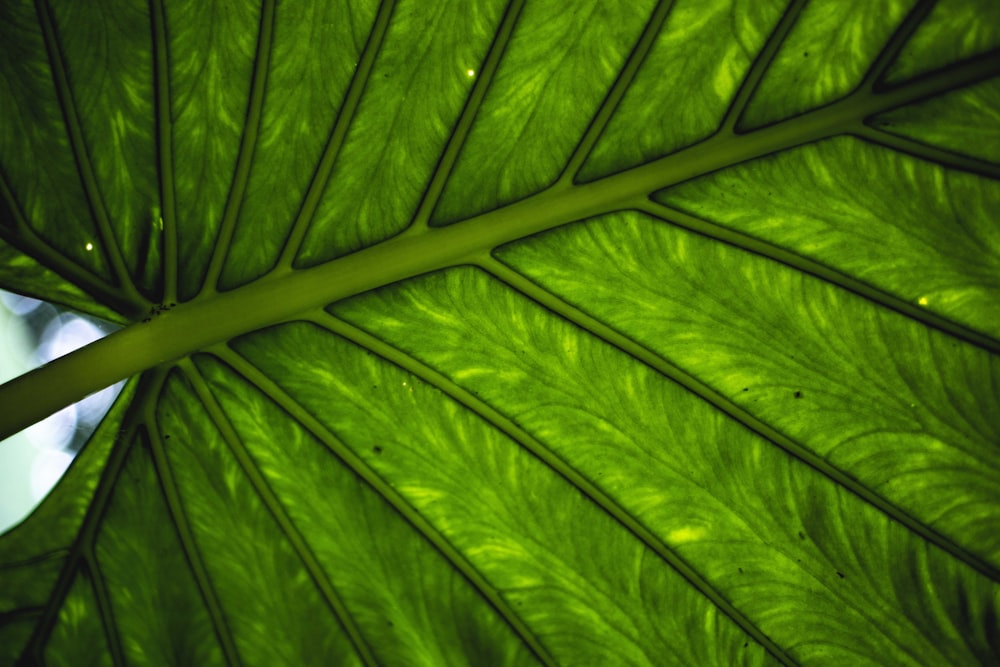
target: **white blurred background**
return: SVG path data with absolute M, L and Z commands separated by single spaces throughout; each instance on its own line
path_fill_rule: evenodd
M 123 386 L 123 382 L 92 395 L 0 443 L 0 534 L 19 522 L 40 502 L 62 475 L 110 407 Z M 116 326 L 87 316 L 77 314 L 44 302 L 0 290 L 0 384 L 115 331 Z

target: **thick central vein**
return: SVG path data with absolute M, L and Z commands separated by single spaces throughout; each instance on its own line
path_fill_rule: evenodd
M 879 95 L 863 92 L 831 105 L 746 134 L 720 133 L 668 156 L 589 183 L 575 184 L 564 180 L 538 194 L 449 226 L 401 235 L 318 266 L 300 270 L 284 268 L 246 286 L 186 302 L 145 322 L 137 323 L 0 386 L 0 403 L 9 408 L 0 417 L 0 440 L 7 437 L 62 408 L 124 378 L 249 332 L 292 319 L 315 308 L 408 278 L 473 261 L 495 247 L 576 221 L 630 207 L 632 202 L 655 191 L 730 166 L 849 131 L 863 118 L 955 87 L 956 81 L 975 80 L 994 72 L 996 64 L 982 58 L 961 70 L 932 75 Z

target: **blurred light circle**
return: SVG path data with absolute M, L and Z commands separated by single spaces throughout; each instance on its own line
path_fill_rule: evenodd
M 25 436 L 29 438 L 32 445 L 41 450 L 60 450 L 67 447 L 72 441 L 75 435 L 78 421 L 77 404 L 73 404 L 51 415 L 45 419 L 24 430 Z
M 22 317 L 27 315 L 45 303 L 42 301 L 8 292 L 0 292 L 0 299 L 9 310 L 15 314 Z
M 32 463 L 30 471 L 30 489 L 36 501 L 45 497 L 66 471 L 74 457 L 71 453 L 52 449 L 46 449 L 39 452 Z
M 103 337 L 103 332 L 98 327 L 86 320 L 69 314 L 64 314 L 54 319 L 45 329 L 42 335 L 36 356 L 41 363 L 46 363 L 73 351 Z
M 78 413 L 78 419 L 81 425 L 94 426 L 102 419 L 121 390 L 124 385 L 124 380 L 85 398 L 76 405 Z

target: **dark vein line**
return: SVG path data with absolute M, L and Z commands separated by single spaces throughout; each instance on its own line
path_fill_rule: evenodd
M 936 0 L 921 0 L 910 11 L 873 61 L 868 71 L 864 76 L 860 87 L 869 91 L 876 89 L 889 66 L 893 63 L 905 44 L 913 35 L 936 4 Z
M 61 560 L 66 558 L 69 554 L 69 549 L 63 548 L 47 552 L 23 559 L 14 561 L 10 561 L 0 564 L 0 570 L 16 569 L 22 567 L 27 567 L 52 560 Z
M 437 529 L 390 484 L 384 480 L 363 460 L 301 405 L 248 360 L 223 343 L 209 350 L 229 365 L 284 411 L 314 437 L 322 443 L 353 472 L 387 502 L 455 568 L 459 571 L 498 612 L 543 664 L 554 667 L 556 663 L 534 634 L 517 615 L 500 593 Z
M 369 79 L 386 33 L 395 5 L 395 0 L 383 0 L 345 96 L 343 103 L 299 211 L 274 270 L 281 272 L 290 269 L 318 207 L 323 193 L 360 103 L 361 98 Z
M 795 664 L 790 658 L 717 590 L 678 556 L 659 538 L 640 521 L 545 445 L 496 409 L 446 376 L 403 351 L 359 328 L 324 312 L 311 321 L 396 365 L 440 390 L 461 405 L 507 436 L 546 465 L 583 495 L 603 510 L 682 576 L 694 587 L 734 621 L 743 630 L 766 648 L 776 659 L 787 665 Z
M 27 223 L 21 210 L 2 173 L 0 173 L 0 194 L 6 202 L 15 222 L 14 227 L 0 225 L 0 238 L 69 282 L 79 287 L 100 303 L 127 317 L 136 317 L 148 311 L 149 303 L 143 297 L 141 301 L 135 301 L 126 295 L 117 287 L 111 285 L 49 245 L 41 239 Z M 119 324 L 127 323 L 126 319 L 119 317 L 112 320 Z
M 524 0 L 511 0 L 480 70 L 475 75 L 475 80 L 468 99 L 457 121 L 414 218 L 404 233 L 417 232 L 427 228 L 429 219 L 440 198 L 448 179 L 471 130 L 474 120 L 494 78 L 512 35 L 514 28 L 524 4 Z
M 89 153 L 64 62 L 59 47 L 54 20 L 45 0 L 35 0 L 35 7 L 45 45 L 57 95 L 66 127 L 67 134 L 87 201 L 100 238 L 100 249 L 110 264 L 117 282 L 126 298 L 135 302 L 146 301 L 138 291 L 126 266 L 117 240 L 111 226 L 100 191 Z
M 944 332 L 969 344 L 976 346 L 994 354 L 1000 354 L 1000 340 L 971 329 L 930 311 L 926 308 L 892 295 L 819 262 L 773 244 L 649 200 L 645 199 L 636 203 L 635 208 L 665 222 L 789 266 L 856 294 L 870 301 L 895 311 L 907 317 Z
M 737 133 L 736 126 L 770 67 L 776 55 L 793 28 L 808 0 L 792 0 L 752 64 L 719 127 L 719 132 L 727 134 Z
M 40 617 L 43 611 L 43 607 L 39 606 L 28 606 L 0 612 L 0 627 L 22 621 Z
M 814 453 L 754 416 L 749 412 L 656 353 L 565 301 L 489 255 L 482 259 L 480 266 L 517 291 L 596 337 L 618 348 L 703 399 L 728 416 L 777 446 L 881 511 L 888 517 L 994 581 L 1000 581 L 1000 569 L 982 559 L 921 522 Z
M 180 545 L 208 614 L 226 664 L 232 667 L 239 667 L 242 663 L 223 609 L 199 550 L 168 460 L 156 413 L 156 397 L 145 407 L 144 416 L 154 468 L 160 485 L 171 522 L 175 530 Z M 161 372 L 157 382 L 161 388 L 166 378 L 166 372 Z M 151 395 L 158 397 L 158 391 Z
M 114 667 L 124 667 L 127 663 L 121 641 L 121 637 L 114 614 L 107 586 L 100 571 L 94 552 L 93 544 L 87 546 L 84 552 L 81 565 L 81 572 L 88 573 L 97 605 L 99 618 L 105 636 L 106 644 L 110 653 Z
M 251 84 L 246 117 L 233 178 L 223 214 L 221 224 L 200 293 L 213 293 L 217 290 L 218 280 L 231 246 L 237 220 L 249 180 L 253 157 L 262 119 L 264 92 L 269 71 L 275 21 L 275 0 L 263 0 L 262 5 L 254 68 Z
M 156 140 L 157 144 L 159 190 L 161 205 L 163 254 L 162 253 L 163 272 L 162 303 L 177 301 L 178 275 L 178 237 L 172 140 L 173 134 L 173 124 L 171 110 L 168 38 L 163 0 L 150 0 L 150 13 L 153 49 Z
M 598 109 L 584 135 L 576 147 L 561 175 L 556 182 L 564 186 L 572 185 L 583 164 L 606 127 L 616 109 L 632 83 L 639 69 L 651 50 L 663 24 L 673 6 L 673 0 L 660 0 L 655 8 L 637 42 L 621 70 L 615 82 Z
M 227 446 L 260 499 L 270 512 L 283 536 L 289 543 L 348 637 L 365 665 L 373 667 L 379 664 L 370 646 L 306 540 L 290 518 L 280 500 L 269 485 L 201 373 L 189 358 L 184 358 L 179 365 L 200 399 L 214 424 L 221 434 Z
M 1000 180 L 1000 165 L 926 144 L 910 138 L 892 133 L 886 130 L 861 123 L 854 134 L 869 141 L 921 159 L 939 164 L 943 166 L 968 172 L 988 178 Z
M 109 456 L 79 530 L 70 548 L 64 564 L 44 606 L 39 619 L 22 653 L 19 664 L 43 664 L 42 658 L 45 645 L 58 619 L 60 610 L 78 575 L 85 569 L 87 557 L 92 551 L 101 521 L 129 452 L 138 426 L 137 408 L 133 407 L 129 411 L 122 430 L 112 446 Z M 140 385 L 137 396 L 144 390 Z
M 986 53 L 946 66 L 897 85 L 879 87 L 872 91 L 860 88 L 848 98 L 863 98 L 868 109 L 857 117 L 862 118 L 894 109 L 907 104 L 915 103 L 927 98 L 939 95 L 971 85 L 1000 74 L 1000 49 L 995 49 Z

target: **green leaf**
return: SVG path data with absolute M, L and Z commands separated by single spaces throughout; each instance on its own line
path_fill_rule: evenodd
M 991 0 L 770 1 L 712 0 L 441 2 L 227 2 L 18 0 L 0 10 L 0 285 L 127 325 L 110 336 L 0 387 L 0 436 L 5 437 L 91 392 L 129 377 L 125 391 L 58 486 L 30 517 L 0 538 L 0 664 L 716 665 L 753 664 L 985 665 L 1000 662 L 1000 212 L 1000 19 Z

